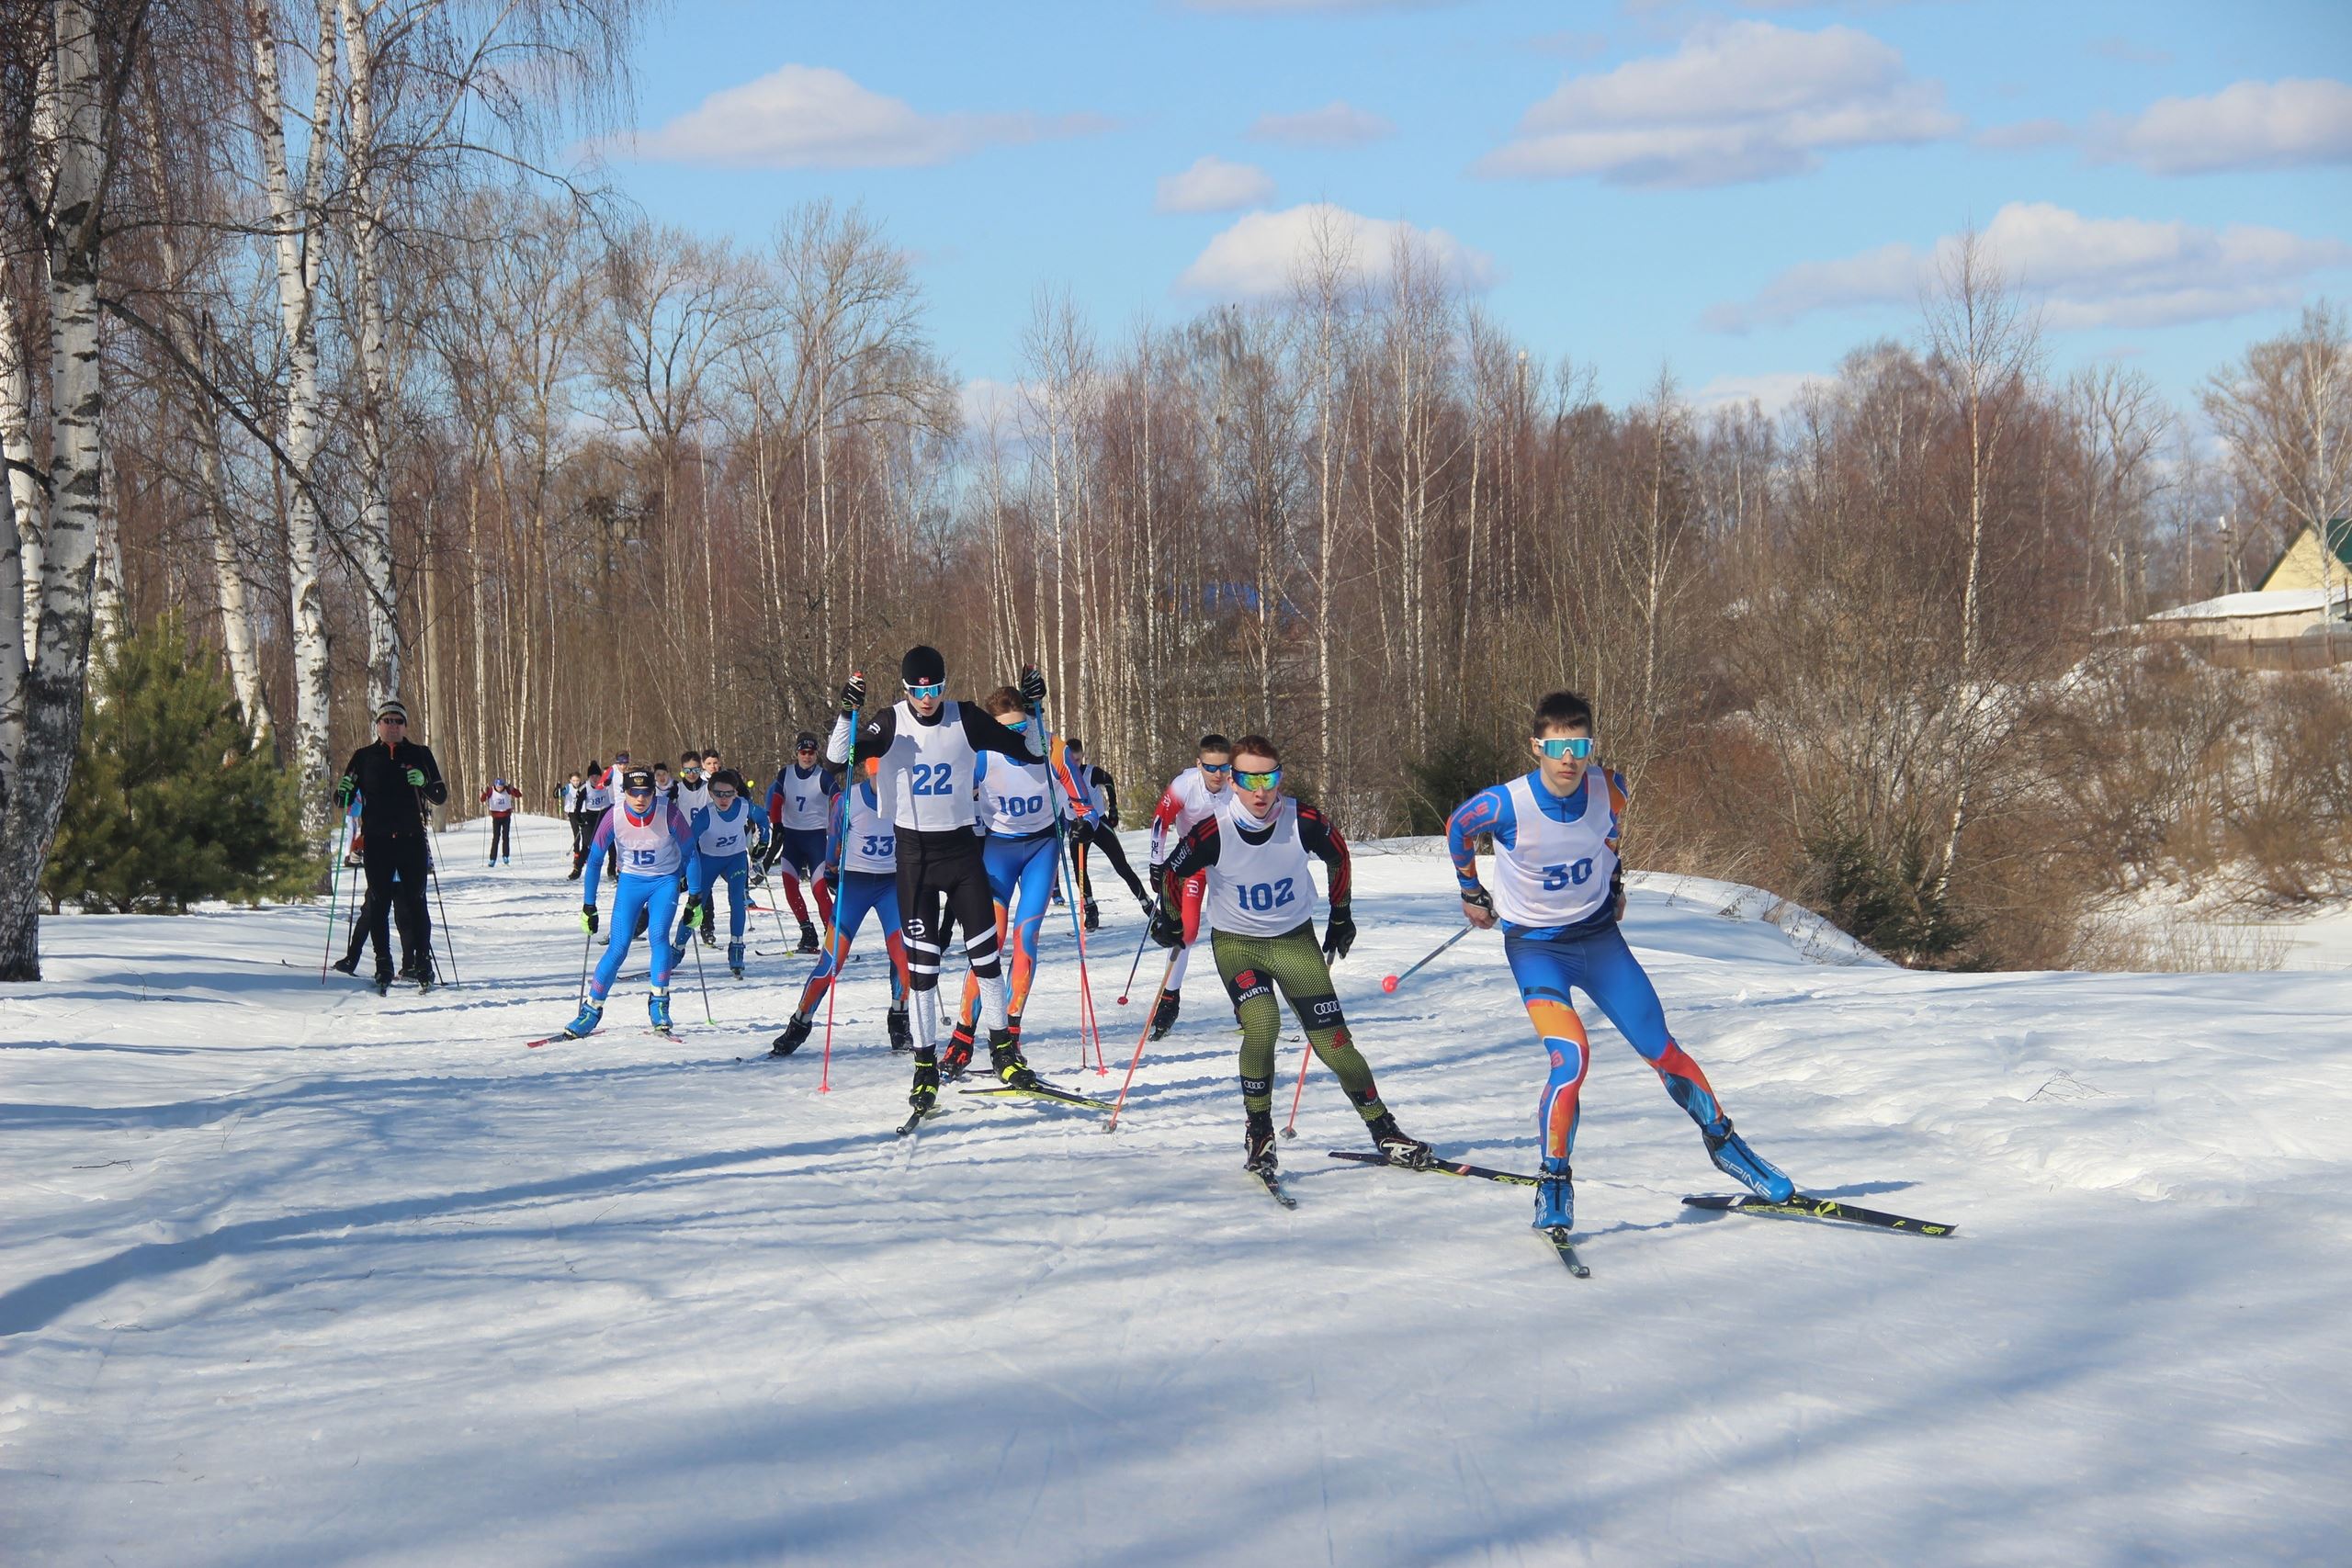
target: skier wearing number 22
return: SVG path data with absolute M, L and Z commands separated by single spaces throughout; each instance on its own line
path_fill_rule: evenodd
M 850 764 L 854 777 L 868 758 L 880 759 L 876 793 L 894 801 L 897 883 L 912 999 L 915 1066 L 910 1101 L 918 1118 L 935 1107 L 940 1076 L 937 1051 L 938 978 L 949 922 L 963 931 L 966 956 L 980 988 L 981 1017 L 989 1033 L 992 1069 L 1006 1085 L 1028 1089 L 1037 1083 L 1008 1027 L 1007 998 L 982 840 L 978 834 L 974 781 L 977 756 L 985 750 L 1027 764 L 1046 755 L 1040 725 L 1016 733 L 972 705 L 944 699 L 945 662 L 936 649 L 922 645 L 909 650 L 900 663 L 903 698 L 853 730 L 853 717 L 865 703 L 865 680 L 854 673 L 841 693 L 841 713 L 827 751 L 831 761 Z M 1042 674 L 1027 667 L 1016 686 L 1021 703 L 1033 716 L 1047 693 Z
M 1233 795 L 1230 804 L 1196 822 L 1159 868 L 1159 894 L 1149 933 L 1164 948 L 1178 949 L 1198 937 L 1187 918 L 1206 918 L 1214 956 L 1243 1030 L 1239 1070 L 1246 1120 L 1244 1167 L 1272 1184 L 1277 1164 L 1271 1112 L 1272 1082 L 1281 1022 L 1277 987 L 1298 1018 L 1317 1055 L 1329 1066 L 1365 1123 L 1376 1148 L 1392 1163 L 1419 1167 L 1429 1162 L 1430 1145 L 1403 1133 L 1380 1099 L 1369 1066 L 1349 1035 L 1333 987 L 1328 961 L 1345 955 L 1354 940 L 1348 849 L 1340 834 L 1318 812 L 1283 793 L 1279 753 L 1267 738 L 1250 734 L 1232 746 Z M 1327 863 L 1330 915 L 1319 950 L 1311 920 L 1316 888 L 1308 871 L 1310 853 Z M 1182 895 L 1185 882 L 1196 876 L 1205 878 L 1198 904 L 1188 910 Z
M 1532 715 L 1530 747 L 1537 765 L 1523 776 L 1483 790 L 1454 810 L 1447 835 L 1465 919 L 1481 929 L 1502 927 L 1506 958 L 1551 1066 L 1538 1105 L 1542 1167 L 1534 1225 L 1561 1233 L 1574 1227 L 1570 1156 L 1578 1121 L 1578 1094 L 1589 1062 L 1587 1034 L 1570 998 L 1570 987 L 1582 988 L 1659 1076 L 1669 1095 L 1698 1124 L 1715 1166 L 1769 1201 L 1784 1201 L 1793 1190 L 1788 1178 L 1748 1148 L 1723 1111 L 1700 1066 L 1669 1036 L 1657 991 L 1618 930 L 1624 905 L 1617 846 L 1628 795 L 1622 775 L 1589 763 L 1593 745 L 1593 714 L 1585 697 L 1557 691 L 1541 699 Z M 1476 840 L 1490 834 L 1494 842 L 1496 887 L 1490 892 L 1477 879 Z

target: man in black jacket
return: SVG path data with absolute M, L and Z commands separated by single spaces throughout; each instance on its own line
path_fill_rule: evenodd
M 356 795 L 359 799 L 367 894 L 345 958 L 334 966 L 347 974 L 356 974 L 363 942 L 372 942 L 378 991 L 387 989 L 393 976 L 388 948 L 387 912 L 398 922 L 402 955 L 400 976 L 429 988 L 434 979 L 430 912 L 425 895 L 429 855 L 425 817 L 427 806 L 446 803 L 448 791 L 430 749 L 407 739 L 407 714 L 400 701 L 387 700 L 376 715 L 377 741 L 355 751 L 337 786 L 337 802 L 346 806 Z

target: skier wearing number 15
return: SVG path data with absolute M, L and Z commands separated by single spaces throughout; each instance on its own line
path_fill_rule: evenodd
M 600 822 L 591 841 L 583 880 L 582 924 L 592 934 L 600 928 L 596 901 L 604 861 L 609 851 L 616 860 L 616 894 L 606 950 L 595 966 L 581 1012 L 561 1032 L 575 1039 L 591 1033 L 601 1021 L 605 1000 L 644 918 L 650 934 L 650 1020 L 654 1030 L 667 1033 L 671 1027 L 669 981 L 681 950 L 668 939 L 677 914 L 680 872 L 697 838 L 696 829 L 676 805 L 660 795 L 652 772 L 633 766 L 619 777 L 619 802 Z
M 928 645 L 910 649 L 901 662 L 902 699 L 851 730 L 866 695 L 863 677 L 854 674 L 844 686 L 828 754 L 832 761 L 851 764 L 853 776 L 868 757 L 881 760 L 877 793 L 892 800 L 898 891 L 910 976 L 914 1027 L 915 1067 L 910 1100 L 918 1120 L 934 1109 L 940 1077 L 936 1050 L 939 971 L 950 921 L 963 931 L 966 955 L 981 992 L 981 1019 L 989 1032 L 991 1066 L 1005 1085 L 1028 1089 L 1037 1083 L 1008 1026 L 1007 998 L 982 840 L 976 831 L 975 762 L 987 750 L 1023 763 L 1043 760 L 1045 750 L 1038 725 L 1015 733 L 975 705 L 944 699 L 944 657 Z M 1023 671 L 1016 693 L 1032 716 L 1047 693 L 1044 678 L 1032 667 Z
M 1574 1228 L 1570 1155 L 1579 1120 L 1579 1092 L 1589 1062 L 1586 1031 L 1571 1002 L 1570 987 L 1583 989 L 1659 1077 L 1668 1094 L 1699 1126 L 1713 1165 L 1769 1201 L 1784 1201 L 1793 1190 L 1788 1178 L 1748 1148 L 1718 1102 L 1702 1069 L 1669 1035 L 1656 989 L 1618 929 L 1624 907 L 1617 844 L 1628 796 L 1622 775 L 1590 764 L 1594 725 L 1590 705 L 1577 693 L 1556 692 L 1541 698 L 1532 716 L 1530 749 L 1537 765 L 1525 775 L 1479 792 L 1452 813 L 1447 834 L 1464 917 L 1478 929 L 1503 928 L 1505 953 L 1532 1025 L 1549 1056 L 1550 1073 L 1538 1102 L 1542 1166 L 1533 1224 L 1560 1234 Z M 1491 893 L 1478 881 L 1476 839 L 1489 834 L 1495 848 L 1495 886 Z
M 1277 987 L 1298 1018 L 1317 1055 L 1332 1069 L 1381 1154 L 1392 1163 L 1420 1168 L 1429 1161 L 1430 1145 L 1403 1133 L 1377 1093 L 1371 1069 L 1351 1038 L 1334 992 L 1328 961 L 1346 954 L 1354 941 L 1350 860 L 1344 839 L 1318 812 L 1283 794 L 1278 751 L 1264 736 L 1248 735 L 1232 744 L 1233 794 L 1228 806 L 1202 817 L 1160 865 L 1159 897 L 1150 922 L 1150 936 L 1164 948 L 1179 949 L 1198 935 L 1186 930 L 1185 882 L 1204 879 L 1196 914 L 1209 928 L 1213 954 L 1243 1030 L 1238 1069 L 1246 1115 L 1245 1168 L 1273 1184 L 1277 1164 L 1271 1112 L 1272 1082 L 1281 1021 Z M 1330 914 L 1319 950 L 1310 918 L 1316 895 L 1309 871 L 1310 853 L 1326 862 Z

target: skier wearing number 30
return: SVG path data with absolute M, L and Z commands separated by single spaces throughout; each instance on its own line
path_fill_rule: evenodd
M 1588 764 L 1594 742 L 1590 704 L 1576 693 L 1555 692 L 1541 699 L 1532 715 L 1530 746 L 1536 766 L 1520 778 L 1487 787 L 1456 808 L 1449 821 L 1448 839 L 1465 919 L 1481 930 L 1502 926 L 1506 958 L 1552 1066 L 1538 1105 L 1543 1159 L 1534 1225 L 1560 1236 L 1574 1227 L 1571 1154 L 1589 1054 L 1586 1032 L 1570 998 L 1570 987 L 1581 987 L 1658 1075 L 1670 1096 L 1698 1124 L 1715 1166 L 1772 1202 L 1788 1200 L 1792 1189 L 1788 1178 L 1748 1148 L 1721 1108 L 1702 1069 L 1669 1035 L 1656 990 L 1618 929 L 1624 905 L 1617 845 L 1628 795 L 1622 775 Z M 1496 886 L 1491 893 L 1477 879 L 1476 840 L 1488 834 L 1494 841 Z

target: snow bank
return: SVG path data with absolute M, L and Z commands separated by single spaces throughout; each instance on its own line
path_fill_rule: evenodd
M 1319 1068 L 1283 1156 L 1301 1207 L 1282 1212 L 1241 1176 L 1230 1014 L 1200 964 L 1177 1032 L 1148 1056 L 1117 1136 L 1083 1115 L 963 1103 L 912 1141 L 894 1139 L 908 1069 L 882 1045 L 878 970 L 852 962 L 823 1094 L 816 1043 L 786 1065 L 737 1064 L 779 1025 L 803 960 L 758 957 L 752 980 L 684 991 L 684 1044 L 641 1033 L 642 978 L 625 978 L 599 1037 L 533 1053 L 519 1044 L 569 1017 L 582 951 L 559 826 L 528 821 L 513 871 L 445 870 L 465 987 L 389 998 L 318 980 L 322 909 L 51 921 L 50 980 L 0 996 L 0 1554 L 13 1564 L 1076 1563 L 2266 1562 L 2340 1558 L 2352 1434 L 2341 1303 L 2352 1286 L 2352 976 L 1918 975 L 1836 952 L 1808 925 L 1728 886 L 1639 877 L 1627 926 L 1678 1031 L 1754 1142 L 1811 1189 L 1962 1225 L 1949 1241 L 1697 1213 L 1678 1197 L 1724 1186 L 1645 1066 L 1598 1020 L 1577 1159 L 1587 1282 L 1531 1237 L 1521 1191 L 1328 1161 L 1363 1134 Z M 1393 997 L 1376 985 L 1456 929 L 1449 878 L 1426 854 L 1363 857 L 1358 953 L 1338 972 L 1351 1022 L 1402 1122 L 1455 1156 L 1524 1169 L 1541 1066 L 1491 937 L 1465 940 Z M 1117 1087 L 1080 1069 L 1068 928 L 1053 932 L 1027 1021 L 1033 1057 L 1071 1085 Z M 1107 1057 L 1132 1050 L 1143 1004 L 1114 1004 L 1138 931 L 1110 902 L 1092 963 Z

